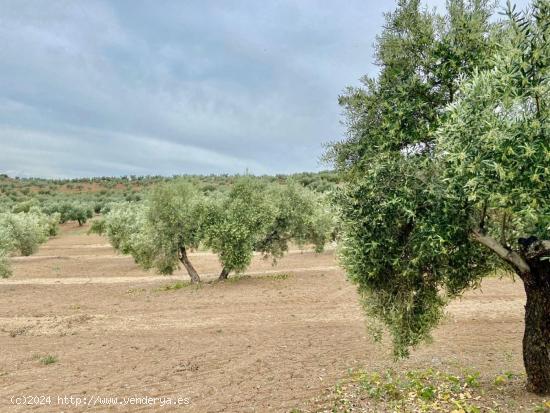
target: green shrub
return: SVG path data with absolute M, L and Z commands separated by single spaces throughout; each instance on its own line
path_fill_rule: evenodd
M 52 355 L 45 355 L 39 359 L 40 363 L 44 365 L 48 365 L 56 363 L 58 360 L 58 358 L 56 356 Z

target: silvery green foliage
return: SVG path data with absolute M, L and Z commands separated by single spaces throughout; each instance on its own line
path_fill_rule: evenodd
M 499 267 L 514 273 L 523 281 L 527 299 L 525 307 L 525 331 L 523 339 L 523 358 L 527 376 L 527 390 L 540 394 L 550 394 L 550 225 L 550 69 L 550 0 L 535 0 L 528 14 L 516 13 L 509 3 L 505 32 L 497 39 L 499 52 L 494 57 L 492 70 L 476 71 L 462 84 L 458 98 L 446 111 L 444 120 L 437 133 L 436 154 L 445 191 L 442 196 L 444 208 L 456 210 L 458 206 L 470 211 L 468 229 L 473 239 L 481 244 L 497 258 Z
M 175 181 L 157 186 L 144 203 L 125 203 L 112 205 L 109 212 L 102 221 L 96 221 L 92 226 L 92 231 L 106 234 L 114 248 L 123 253 L 132 255 L 136 262 L 145 269 L 156 268 L 161 274 L 170 274 L 179 268 L 181 249 L 197 249 L 203 237 L 207 207 L 206 198 L 201 194 L 191 184 Z
M 64 223 L 70 221 L 77 221 L 81 225 L 87 222 L 87 220 L 93 217 L 93 205 L 81 202 L 64 202 L 62 203 L 58 203 L 48 204 L 43 207 L 44 211 L 49 214 L 59 214 L 59 222 Z
M 313 244 L 317 252 L 322 252 L 331 235 L 334 222 L 327 202 L 323 197 L 294 183 L 291 182 L 285 185 L 273 185 L 268 190 L 269 197 L 275 209 L 274 214 L 264 236 L 256 246 L 257 250 L 263 253 L 278 257 L 288 250 L 288 246 L 291 241 L 300 246 L 307 244 Z
M 499 52 L 494 58 L 494 69 L 476 72 L 460 89 L 457 101 L 448 108 L 445 121 L 438 132 L 437 148 L 442 164 L 449 202 L 467 203 L 474 210 L 486 212 L 483 225 L 484 232 L 506 246 L 519 250 L 518 238 L 532 236 L 542 239 L 549 239 L 550 231 L 550 114 L 550 2 L 537 0 L 532 16 L 522 16 L 510 11 L 506 35 L 499 39 Z M 472 225 L 479 225 L 481 213 Z
M 46 241 L 48 237 L 57 233 L 58 223 L 59 216 L 51 216 L 43 214 L 36 208 L 31 208 L 29 212 L 11 213 L 0 213 L 0 277 L 8 277 L 11 273 L 8 257 L 10 253 L 14 252 L 26 256 L 30 255 L 36 252 L 40 244 Z
M 470 239 L 469 230 L 475 208 L 467 204 L 445 202 L 446 187 L 440 180 L 441 166 L 434 157 L 437 141 L 436 131 L 444 119 L 444 108 L 456 98 L 458 84 L 477 69 L 491 68 L 490 56 L 495 49 L 492 34 L 496 28 L 489 22 L 490 8 L 487 1 L 475 0 L 468 1 L 452 0 L 448 2 L 448 14 L 439 17 L 422 8 L 419 0 L 403 0 L 398 2 L 397 10 L 389 14 L 383 31 L 377 40 L 376 57 L 380 70 L 376 78 L 364 78 L 362 88 L 349 88 L 339 101 L 345 110 L 348 135 L 346 139 L 333 145 L 328 154 L 343 177 L 344 184 L 336 196 L 342 229 L 340 257 L 350 279 L 358 285 L 367 312 L 387 326 L 393 337 L 395 354 L 399 356 L 407 355 L 409 349 L 428 337 L 441 318 L 447 300 L 478 284 L 482 276 L 493 266 L 484 249 Z
M 28 200 L 17 204 L 12 207 L 11 212 L 17 213 L 24 212 L 28 212 L 33 208 L 37 208 L 40 206 L 40 202 L 38 199 L 34 198 L 29 200 Z
M 12 273 L 6 251 L 0 250 L 0 278 L 5 278 L 10 277 Z
M 243 178 L 233 186 L 228 194 L 212 204 L 207 218 L 205 245 L 217 253 L 224 269 L 229 272 L 242 272 L 250 265 L 254 251 L 276 258 L 281 257 L 288 249 L 290 241 L 299 245 L 314 244 L 316 251 L 321 252 L 330 237 L 333 221 L 326 205 L 324 205 L 320 196 L 294 183 L 265 185 L 249 178 Z
M 118 204 L 113 204 L 104 218 L 94 221 L 90 229 L 91 233 L 105 234 L 115 249 L 123 254 L 131 255 L 138 264 L 146 269 L 150 269 L 155 263 L 154 255 L 156 248 L 153 244 L 155 237 L 147 221 L 147 205 L 126 202 Z
M 46 214 L 41 211 L 38 207 L 34 206 L 29 210 L 29 214 L 32 214 L 39 223 L 39 225 L 46 233 L 47 237 L 52 237 L 58 235 L 59 231 L 60 215 L 59 213 Z
M 124 254 L 132 254 L 133 243 L 132 239 L 135 234 L 142 230 L 145 217 L 145 209 L 143 205 L 124 202 L 113 206 L 110 211 L 103 220 L 99 220 L 94 222 L 91 229 L 92 232 L 105 233 L 114 248 Z
M 204 238 L 208 219 L 208 199 L 192 185 L 183 181 L 176 180 L 172 182 L 158 186 L 151 193 L 146 203 L 146 225 L 139 241 L 143 255 L 141 261 L 147 265 L 156 267 L 161 274 L 170 274 L 179 267 L 183 252 L 198 248 Z M 145 245 L 150 242 L 150 249 L 146 251 Z
M 321 196 L 294 184 L 286 185 L 267 185 L 251 179 L 243 178 L 235 183 L 228 193 L 217 192 L 208 197 L 199 192 L 197 188 L 187 183 L 177 181 L 161 185 L 153 190 L 147 200 L 143 204 L 127 203 L 114 205 L 104 219 L 92 223 L 92 232 L 105 233 L 116 250 L 132 255 L 137 263 L 147 269 L 154 268 L 162 274 L 172 274 L 179 266 L 183 253 L 203 245 L 218 254 L 221 264 L 227 271 L 243 272 L 250 264 L 254 251 L 258 251 L 267 256 L 280 257 L 287 250 L 290 242 L 314 244 L 317 251 L 321 251 L 333 232 L 333 220 L 326 203 L 321 202 Z
M 8 213 L 0 214 L 0 226 L 4 228 L 11 241 L 12 249 L 17 251 L 22 255 L 26 256 L 31 255 L 36 252 L 40 244 L 46 241 L 50 233 L 51 223 L 49 217 L 38 212 L 31 212 L 27 213 Z
M 378 39 L 377 54 L 380 72 L 376 79 L 365 79 L 363 89 L 349 89 L 339 102 L 345 107 L 349 138 L 332 146 L 330 154 L 345 181 L 337 196 L 343 231 L 341 259 L 350 279 L 358 285 L 367 311 L 388 327 L 393 337 L 396 356 L 407 355 L 409 349 L 428 337 L 441 318 L 446 301 L 481 283 L 482 277 L 498 268 L 516 269 L 518 260 L 506 257 L 523 253 L 517 239 L 548 239 L 550 190 L 549 185 L 549 77 L 550 1 L 535 0 L 532 14 L 522 15 L 510 11 L 505 22 L 490 24 L 488 2 L 449 0 L 447 16 L 434 16 L 421 10 L 418 0 L 403 0 L 389 17 L 384 31 Z
M 8 232 L 7 228 L 0 226 L 0 278 L 5 278 L 11 276 L 11 271 L 8 256 L 9 252 L 13 249 L 13 241 Z
M 243 178 L 232 187 L 229 193 L 225 195 L 219 194 L 210 205 L 207 215 L 205 245 L 218 255 L 221 265 L 229 272 L 242 272 L 250 265 L 256 243 L 258 243 L 264 235 L 276 212 L 271 198 L 267 197 L 266 185 L 248 178 Z

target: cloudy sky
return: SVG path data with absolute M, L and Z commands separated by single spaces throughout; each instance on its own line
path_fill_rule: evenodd
M 382 13 L 393 9 L 395 2 L 387 0 L 275 0 L 267 1 L 243 0 L 103 1 L 81 0 L 53 1 L 0 0 L 0 171 L 15 176 L 70 177 L 137 174 L 242 173 L 247 170 L 255 174 L 309 171 L 327 168 L 318 161 L 325 143 L 343 136 L 337 97 L 346 85 L 356 84 L 361 75 L 376 73 L 372 62 L 372 44 L 383 23 Z M 430 7 L 444 5 L 444 0 L 424 1 Z

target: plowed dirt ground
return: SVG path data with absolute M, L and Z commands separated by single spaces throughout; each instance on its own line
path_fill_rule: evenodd
M 319 255 L 312 252 L 293 250 L 275 266 L 257 256 L 247 275 L 222 283 L 205 283 L 202 287 L 188 286 L 174 290 L 164 288 L 179 280 L 188 280 L 183 270 L 169 278 L 141 271 L 129 257 L 117 255 L 103 237 L 86 235 L 86 227 L 65 224 L 60 235 L 43 246 L 35 256 L 13 259 L 14 276 L 0 282 L 0 412 L 121 411 L 257 412 L 287 411 L 297 407 L 311 412 L 322 405 L 336 382 L 354 368 L 376 370 L 391 367 L 402 369 L 431 366 L 444 369 L 470 367 L 489 377 L 504 371 L 523 372 L 521 353 L 524 295 L 521 283 L 505 279 L 487 279 L 481 291 L 472 292 L 450 305 L 448 317 L 435 333 L 433 343 L 421 347 L 405 362 L 393 364 L 388 339 L 381 345 L 370 341 L 355 288 L 337 266 L 333 250 Z M 137 396 L 188 398 L 189 404 L 181 406 L 112 406 L 79 407 L 59 405 L 57 397 L 71 395 L 87 398 Z M 207 281 L 215 278 L 219 270 L 216 256 L 199 251 L 189 257 Z M 12 405 L 11 396 L 51 395 L 53 403 L 40 406 Z M 520 405 L 532 400 L 519 385 L 506 388 Z M 48 354 L 58 361 L 47 365 L 43 360 Z

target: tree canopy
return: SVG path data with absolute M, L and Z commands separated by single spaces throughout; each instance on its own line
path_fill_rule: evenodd
M 24 256 L 28 256 L 34 254 L 38 249 L 39 245 L 45 242 L 49 237 L 57 234 L 58 229 L 59 215 L 55 214 L 50 216 L 42 213 L 37 208 L 31 208 L 28 212 L 10 213 L 0 213 L 0 278 L 4 278 L 11 275 L 11 270 L 8 257 L 12 253 L 18 253 Z
M 333 222 L 327 204 L 321 196 L 292 182 L 282 185 L 274 184 L 266 185 L 244 177 L 234 185 L 227 196 L 220 199 L 216 209 L 208 225 L 206 245 L 218 254 L 223 268 L 220 278 L 226 278 L 231 271 L 242 272 L 249 266 L 254 252 L 259 252 L 266 257 L 279 258 L 287 251 L 291 242 L 301 245 L 313 244 L 317 252 L 321 252 L 329 239 Z
M 549 4 L 547 0 L 535 1 L 531 13 L 521 14 L 509 8 L 507 20 L 492 23 L 490 2 L 479 0 L 451 0 L 447 2 L 447 15 L 439 16 L 421 8 L 419 0 L 401 0 L 396 11 L 388 15 L 384 30 L 377 40 L 376 58 L 381 71 L 376 78 L 364 78 L 362 88 L 349 88 L 339 100 L 345 111 L 348 138 L 332 146 L 328 154 L 346 182 L 336 198 L 340 207 L 343 231 L 341 260 L 351 279 L 358 284 L 367 311 L 385 324 L 393 335 L 396 356 L 406 356 L 410 348 L 426 339 L 442 317 L 445 304 L 468 288 L 478 286 L 482 277 L 497 269 L 514 271 L 528 283 L 537 278 L 535 290 L 550 293 L 547 265 L 548 261 L 549 190 L 548 75 Z M 534 316 L 526 330 L 532 345 L 523 345 L 530 389 L 540 393 L 550 390 L 550 330 L 541 317 Z M 541 298 L 534 313 L 550 318 L 550 303 Z M 526 250 L 530 241 L 534 250 Z
M 266 185 L 244 178 L 236 183 L 225 197 L 220 197 L 214 204 L 211 212 L 206 239 L 206 245 L 218 255 L 222 268 L 221 279 L 227 278 L 230 272 L 243 272 L 250 264 L 256 244 L 265 232 L 274 213 L 274 206 L 266 195 Z
M 124 203 L 113 206 L 102 222 L 98 220 L 91 228 L 91 232 L 106 233 L 114 248 L 125 254 L 131 254 L 137 263 L 146 269 L 155 268 L 160 274 L 172 274 L 182 263 L 186 269 L 193 282 L 200 282 L 200 277 L 188 258 L 187 253 L 189 249 L 197 249 L 204 237 L 208 206 L 205 196 L 198 192 L 194 186 L 179 179 L 168 183 L 161 184 L 154 188 L 145 203 L 140 204 Z

